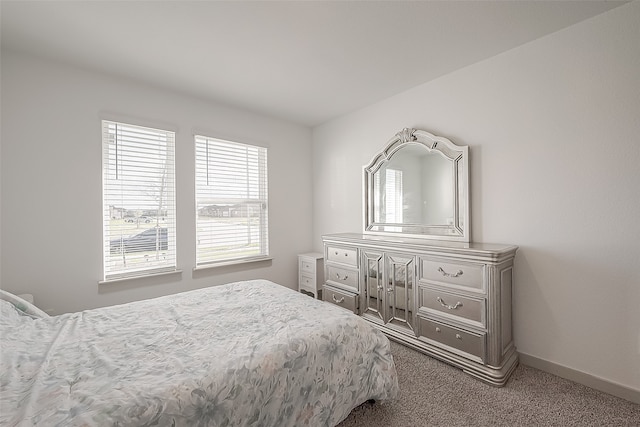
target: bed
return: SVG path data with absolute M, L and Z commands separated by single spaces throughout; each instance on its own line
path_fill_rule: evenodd
M 0 303 L 1 362 L 0 383 L 0 425 L 121 426 L 335 426 L 346 417 L 352 409 L 368 400 L 384 401 L 395 398 L 398 391 L 397 377 L 388 339 L 364 320 L 343 309 L 311 298 L 266 280 L 253 280 L 223 285 L 125 304 L 50 317 L 30 304 L 4 291 Z

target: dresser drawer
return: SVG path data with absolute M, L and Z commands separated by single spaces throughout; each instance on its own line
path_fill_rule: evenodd
M 473 333 L 459 329 L 455 327 L 426 319 L 418 316 L 419 330 L 419 338 L 436 345 L 442 344 L 455 350 L 454 352 L 462 352 L 467 357 L 473 358 L 484 363 L 485 357 L 485 333 Z
M 358 290 L 358 271 L 356 270 L 345 269 L 333 266 L 327 266 L 327 275 L 326 280 L 345 287 L 351 288 L 357 292 Z
M 357 267 L 358 265 L 357 248 L 336 246 L 327 246 L 327 262 L 333 262 L 343 264 L 348 266 Z
M 434 289 L 421 287 L 419 295 L 419 308 L 424 308 L 453 318 L 459 321 L 469 321 L 477 323 L 480 327 L 485 325 L 485 300 L 482 298 L 477 299 L 463 296 Z
M 332 287 L 324 286 L 322 291 L 324 301 L 334 304 L 349 310 L 356 314 L 358 313 L 358 299 L 356 294 L 351 293 L 340 290 Z
M 421 266 L 420 279 L 435 282 L 439 282 L 472 288 L 481 290 L 484 289 L 484 265 L 480 264 L 462 263 L 452 262 L 429 258 L 420 258 Z

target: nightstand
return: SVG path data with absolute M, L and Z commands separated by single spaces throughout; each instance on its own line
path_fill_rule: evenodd
M 299 286 L 299 291 L 305 294 L 312 296 L 317 299 L 321 299 L 322 288 L 324 281 L 323 254 L 311 252 L 313 253 L 298 254 Z

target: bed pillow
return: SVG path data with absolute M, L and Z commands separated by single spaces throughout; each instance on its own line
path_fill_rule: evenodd
M 50 317 L 47 313 L 36 307 L 36 306 L 13 294 L 4 290 L 0 289 L 0 299 L 7 301 L 15 306 L 16 309 L 25 314 L 33 318 L 45 318 Z
M 20 325 L 23 321 L 27 320 L 31 320 L 31 318 L 27 317 L 17 310 L 15 306 L 7 301 L 0 300 L 0 327 L 12 327 Z M 0 332 L 3 336 L 4 340 L 4 333 Z

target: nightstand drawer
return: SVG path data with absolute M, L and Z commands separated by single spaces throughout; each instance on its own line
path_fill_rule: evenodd
M 323 300 L 325 301 L 344 308 L 356 314 L 358 313 L 358 299 L 356 294 L 351 293 L 336 289 L 336 288 L 325 286 L 323 288 Z
M 327 246 L 327 262 L 333 262 L 355 267 L 358 265 L 357 250 L 356 248 L 335 246 Z
M 315 274 L 316 270 L 316 260 L 311 260 L 304 258 L 300 258 L 299 261 L 300 265 L 299 266 L 300 271 L 309 273 L 314 274 Z
M 448 262 L 429 258 L 421 258 L 421 271 L 420 280 L 425 280 L 433 282 L 439 282 L 472 288 L 481 290 L 484 289 L 484 265 L 479 264 Z
M 332 266 L 327 266 L 327 276 L 326 280 L 334 283 L 338 285 L 350 288 L 357 292 L 358 290 L 358 270 L 353 270 L 345 269 Z
M 315 293 L 316 289 L 316 280 L 314 277 L 305 275 L 306 274 L 301 274 L 300 278 L 299 279 L 299 287 L 306 290 L 311 291 Z
M 433 321 L 418 316 L 420 338 L 435 345 L 441 344 L 448 347 L 463 353 L 468 357 L 470 356 L 484 363 L 485 355 L 485 333 L 472 333 L 458 328 Z
M 480 326 L 484 326 L 485 320 L 485 300 L 482 298 L 476 299 L 452 293 L 448 293 L 435 289 L 420 287 L 419 308 L 425 308 L 428 310 L 433 311 L 446 316 L 450 316 L 459 321 L 469 321 L 477 323 Z

